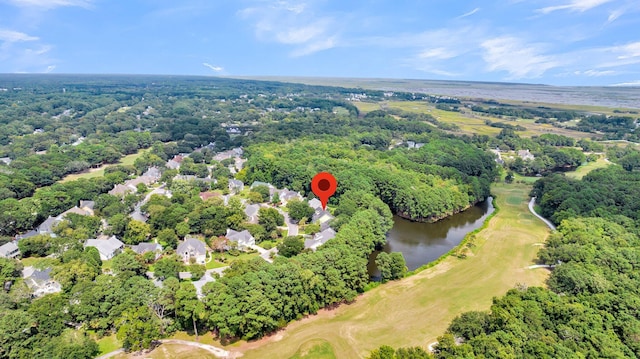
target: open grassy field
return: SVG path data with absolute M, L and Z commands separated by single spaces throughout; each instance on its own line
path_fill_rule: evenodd
M 598 168 L 602 168 L 606 167 L 612 163 L 606 161 L 602 155 L 597 161 L 593 162 L 589 162 L 580 166 L 574 171 L 568 172 L 564 174 L 567 176 L 576 179 L 580 179 L 593 170 Z
M 59 181 L 64 182 L 76 180 L 83 178 L 87 179 L 92 178 L 100 177 L 104 175 L 105 168 L 109 167 L 115 164 L 106 164 L 97 168 L 89 169 L 88 171 L 80 173 L 67 175 Z M 139 157 L 147 150 L 141 148 L 137 153 L 128 155 L 121 158 L 117 164 L 122 165 L 133 165 L 134 161 Z
M 592 134 L 566 129 L 558 128 L 548 124 L 536 124 L 534 120 L 520 119 L 516 122 L 478 114 L 465 109 L 464 112 L 455 112 L 436 109 L 434 105 L 430 103 L 419 101 L 388 101 L 380 103 L 376 103 L 358 102 L 354 103 L 362 113 L 365 113 L 382 108 L 394 108 L 409 112 L 425 113 L 430 114 L 440 121 L 457 125 L 463 133 L 496 136 L 502 129 L 489 126 L 484 122 L 487 120 L 494 122 L 501 122 L 525 127 L 527 131 L 520 131 L 519 134 L 525 137 L 538 136 L 542 134 L 549 133 L 560 134 L 575 138 L 590 138 Z
M 245 358 L 289 358 L 299 356 L 304 352 L 311 353 L 313 348 L 319 352 L 327 352 L 324 357 L 355 358 L 366 356 L 369 351 L 384 344 L 395 346 L 427 346 L 446 330 L 449 323 L 456 315 L 468 310 L 488 310 L 493 297 L 501 295 L 519 283 L 535 287 L 543 284 L 549 273 L 544 269 L 527 269 L 534 262 L 537 252 L 549 233 L 548 228 L 527 210 L 529 184 L 496 184 L 493 188 L 500 211 L 490 222 L 487 228 L 477 234 L 473 253 L 465 259 L 450 257 L 439 264 L 403 280 L 382 285 L 362 295 L 353 303 L 330 311 L 324 310 L 317 315 L 292 323 L 284 330 L 270 337 L 254 342 L 238 342 L 224 349 L 242 352 Z

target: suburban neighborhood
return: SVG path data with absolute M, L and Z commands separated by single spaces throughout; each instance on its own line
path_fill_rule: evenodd
M 178 272 L 180 280 L 192 282 L 201 297 L 203 285 L 222 275 L 235 258 L 259 257 L 270 263 L 278 253 L 278 244 L 286 237 L 299 237 L 306 250 L 315 250 L 337 234 L 331 225 L 333 216 L 330 210 L 323 210 L 320 201 L 315 197 L 307 201 L 300 193 L 286 188 L 278 189 L 270 183 L 255 181 L 248 185 L 234 176 L 241 171 L 245 162 L 242 147 L 214 154 L 211 164 L 206 166 L 206 171 L 201 173 L 181 173 L 181 168 L 194 162 L 187 152 L 169 158 L 162 166 L 149 166 L 141 175 L 132 177 L 114 186 L 107 193 L 121 201 L 137 199 L 128 217 L 128 221 L 144 228 L 153 220 L 149 203 L 162 198 L 171 199 L 174 194 L 172 190 L 184 186 L 195 186 L 201 189 L 198 196 L 203 202 L 220 201 L 225 206 L 229 206 L 231 202 L 240 204 L 248 229 L 226 228 L 224 234 L 210 243 L 201 235 L 186 234 L 179 240 L 174 249 L 165 246 L 146 232 L 143 240 L 129 245 L 125 238 L 115 235 L 111 224 L 99 217 L 99 227 L 94 238 L 86 238 L 82 243 L 82 248 L 95 248 L 102 263 L 110 263 L 120 254 L 128 251 L 152 263 L 157 262 L 168 256 L 175 255 L 186 269 Z M 20 249 L 20 242 L 39 236 L 44 236 L 53 239 L 58 236 L 57 231 L 79 220 L 76 216 L 96 218 L 96 202 L 92 200 L 81 200 L 77 205 L 56 216 L 50 216 L 32 230 L 16 236 L 15 240 L 0 246 L 0 257 L 19 259 L 24 256 Z M 61 291 L 61 285 L 52 278 L 50 267 L 38 268 L 26 265 L 23 270 L 24 283 L 34 297 Z M 261 212 L 275 209 L 275 212 L 264 212 L 278 215 L 282 221 L 272 230 L 270 240 L 257 240 L 251 229 L 257 230 L 262 227 Z M 290 218 L 287 206 L 291 203 L 302 203 L 309 208 L 309 217 L 298 221 Z M 163 286 L 153 271 L 148 271 L 147 275 L 157 286 Z M 228 177 L 224 179 L 224 187 L 220 187 L 219 182 L 224 178 L 211 176 L 215 172 L 227 173 Z M 190 271 L 195 266 L 202 266 L 206 270 L 201 274 Z M 203 151 L 210 151 L 211 145 L 193 151 L 199 154 Z M 163 173 L 174 173 L 167 182 Z M 107 266 L 104 273 L 113 273 Z

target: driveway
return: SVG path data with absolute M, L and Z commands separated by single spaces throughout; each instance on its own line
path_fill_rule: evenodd
M 294 236 L 298 235 L 298 225 L 292 222 L 287 212 L 282 211 L 279 207 L 278 210 L 284 217 L 284 221 L 287 227 L 288 232 L 288 236 Z
M 193 281 L 192 284 L 196 287 L 196 292 L 199 298 L 203 297 L 202 289 L 205 284 L 209 282 L 214 282 L 215 280 L 212 275 L 213 273 L 217 273 L 221 276 L 223 276 L 223 272 L 230 266 L 225 266 L 223 267 L 206 270 L 202 278 L 197 281 Z

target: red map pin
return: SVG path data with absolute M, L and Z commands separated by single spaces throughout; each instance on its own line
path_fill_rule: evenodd
M 320 199 L 323 209 L 326 210 L 326 206 L 329 198 L 334 194 L 337 188 L 337 182 L 334 176 L 327 172 L 321 172 L 314 176 L 311 182 L 311 188 L 314 194 Z

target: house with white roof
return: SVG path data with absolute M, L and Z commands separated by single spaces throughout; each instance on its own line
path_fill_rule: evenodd
M 124 248 L 124 244 L 114 236 L 112 236 L 107 239 L 89 239 L 85 242 L 84 247 L 95 247 L 99 251 L 101 260 L 107 260 L 111 259 L 116 255 L 121 252 Z
M 229 241 L 237 243 L 238 249 L 242 250 L 246 250 L 251 247 L 255 245 L 255 240 L 248 230 L 244 230 L 239 232 L 232 229 L 227 229 L 227 232 L 225 236 Z
M 332 228 L 328 228 L 316 234 L 315 233 L 314 237 L 305 241 L 305 248 L 309 248 L 315 250 L 320 246 L 324 244 L 329 240 L 335 238 L 336 232 Z
M 13 242 L 8 242 L 0 247 L 0 258 L 15 258 L 17 257 L 21 254 L 19 249 L 17 245 Z

